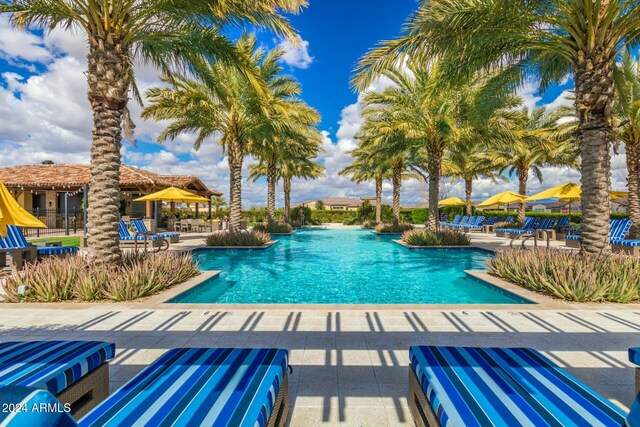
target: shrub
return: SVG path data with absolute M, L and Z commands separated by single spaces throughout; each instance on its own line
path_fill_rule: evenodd
M 206 237 L 205 241 L 207 246 L 233 247 L 234 246 L 263 246 L 272 240 L 270 234 L 265 232 L 252 230 L 253 231 L 245 231 L 238 233 L 232 233 L 228 231 L 217 232 Z
M 415 224 L 423 224 L 428 221 L 427 220 L 429 217 L 429 209 L 423 208 L 417 208 L 412 211 L 411 212 L 411 221 Z
M 377 225 L 378 224 L 376 221 L 372 220 L 366 220 L 362 223 L 362 227 L 368 229 L 374 229 Z
M 287 234 L 292 232 L 292 228 L 289 224 L 283 223 L 274 223 L 270 225 L 266 223 L 259 223 L 254 226 L 252 230 L 272 234 Z
M 6 302 L 48 302 L 73 300 L 90 301 L 106 299 L 114 301 L 129 301 L 155 293 L 182 282 L 199 274 L 198 267 L 189 253 L 183 254 L 168 252 L 159 253 L 135 253 L 125 254 L 122 265 L 112 265 L 97 263 L 79 256 L 67 257 L 53 257 L 34 264 L 27 265 L 23 271 L 14 273 L 6 279 L 4 287 Z M 26 292 L 22 295 L 18 293 L 19 286 L 24 286 Z
M 406 231 L 401 238 L 406 243 L 413 246 L 467 246 L 471 243 L 469 238 L 463 233 L 456 231 L 441 231 L 433 232 L 422 229 L 420 230 L 416 230 Z
M 360 223 L 360 219 L 358 218 L 347 218 L 343 220 L 343 225 L 359 225 Z
M 511 250 L 500 252 L 487 263 L 492 274 L 522 287 L 569 301 L 582 302 L 618 302 L 623 303 L 637 301 L 640 297 L 640 259 L 621 255 L 602 256 L 550 249 L 541 249 L 537 250 Z
M 409 223 L 399 223 L 396 227 L 391 223 L 382 223 L 375 226 L 375 231 L 379 233 L 403 233 L 406 231 L 413 229 L 413 225 Z

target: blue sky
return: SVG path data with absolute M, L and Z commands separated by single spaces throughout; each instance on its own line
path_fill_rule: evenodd
M 336 173 L 351 161 L 348 152 L 357 145 L 354 136 L 361 124 L 359 99 L 349 86 L 352 71 L 359 58 L 380 40 L 394 37 L 400 33 L 402 24 L 416 6 L 415 0 L 387 1 L 310 0 L 310 6 L 300 15 L 290 17 L 304 42 L 297 49 L 264 30 L 259 33 L 260 42 L 269 48 L 279 45 L 286 50 L 284 68 L 298 78 L 302 85 L 304 99 L 322 114 L 321 130 L 325 133 L 324 150 L 319 159 L 327 168 L 327 178 L 312 182 L 294 182 L 293 201 L 298 202 L 332 196 L 358 197 L 372 195 L 373 184 L 356 185 Z M 57 163 L 87 163 L 91 136 L 91 113 L 86 97 L 86 43 L 81 36 L 58 31 L 46 35 L 39 31 L 23 32 L 10 28 L 6 17 L 0 17 L 0 116 L 0 147 L 5 155 L 0 160 L 0 165 L 31 164 L 50 158 Z M 186 135 L 162 146 L 153 141 L 165 124 L 144 121 L 137 116 L 140 110 L 136 105 L 131 107 L 137 127 L 138 146 L 125 145 L 122 156 L 126 163 L 163 173 L 198 175 L 211 187 L 226 193 L 228 184 L 228 167 L 220 147 L 210 140 L 196 153 L 192 148 L 193 136 Z M 523 86 L 520 92 L 527 105 L 567 105 L 563 96 L 572 86 L 570 79 L 565 85 L 553 87 L 541 96 L 537 92 L 537 84 L 533 81 Z M 402 198 L 404 203 L 423 203 L 426 199 L 426 188 L 423 182 L 406 181 L 403 186 Z M 265 183 L 243 182 L 243 196 L 247 206 L 264 205 Z M 577 172 L 562 168 L 547 168 L 545 187 L 579 179 Z M 473 197 L 482 198 L 498 190 L 515 189 L 515 183 L 502 183 L 497 186 L 486 180 L 477 180 Z M 138 64 L 135 70 L 142 90 L 158 84 L 158 72 L 153 68 Z M 463 185 L 443 180 L 443 195 L 463 195 Z M 614 160 L 614 182 L 623 182 L 623 158 Z M 384 186 L 386 200 L 390 199 L 390 183 Z M 541 187 L 535 182 L 531 182 L 532 191 Z

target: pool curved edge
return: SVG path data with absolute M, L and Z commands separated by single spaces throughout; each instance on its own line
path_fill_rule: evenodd
M 562 302 L 547 296 L 530 291 L 493 276 L 484 270 L 465 270 L 464 273 L 483 286 L 491 287 L 494 291 L 503 293 L 514 300 L 513 304 L 504 303 L 500 304 L 298 304 L 282 303 L 258 304 L 190 303 L 170 302 L 176 297 L 185 292 L 218 275 L 221 271 L 202 271 L 201 274 L 173 288 L 147 299 L 145 303 L 156 305 L 160 308 L 195 309 L 207 308 L 226 311 L 233 310 L 369 310 L 413 310 L 428 309 L 451 310 L 501 310 L 542 309 L 567 308 Z

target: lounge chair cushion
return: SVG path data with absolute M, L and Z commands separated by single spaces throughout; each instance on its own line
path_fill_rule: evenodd
M 143 220 L 137 219 L 139 220 L 131 220 L 131 224 L 135 232 L 145 233 L 149 232 Z M 181 233 L 169 232 L 163 232 L 159 233 L 154 233 L 157 235 L 162 237 L 167 238 L 179 237 Z
M 268 420 L 282 384 L 287 367 L 287 350 L 279 349 L 184 348 L 170 350 L 146 368 L 80 420 L 79 425 L 85 426 L 162 425 L 168 424 L 184 426 L 208 425 L 264 426 Z
M 623 246 L 636 247 L 640 246 L 640 240 L 612 240 L 611 243 L 617 245 Z
M 572 240 L 577 241 L 581 240 L 581 236 L 579 235 L 567 235 L 563 238 L 565 238 L 565 240 Z
M 66 254 L 72 254 L 77 253 L 79 248 L 74 246 L 53 246 L 51 247 L 38 247 L 37 250 L 38 255 L 43 256 L 61 255 Z
M 626 414 L 620 409 L 554 364 L 535 350 L 523 348 L 482 348 L 417 346 L 410 349 L 411 365 L 434 412 L 443 426 L 504 426 L 527 425 L 584 426 L 591 425 L 620 426 L 625 422 Z
M 0 343 L 0 385 L 12 385 L 33 387 L 49 391 L 54 394 L 58 394 L 106 361 L 112 359 L 115 354 L 115 344 L 106 342 L 92 341 L 14 341 Z
M 0 389 L 0 401 L 4 404 L 13 405 L 10 411 L 0 411 L 0 425 L 5 426 L 53 427 L 70 427 L 77 426 L 76 421 L 59 401 L 50 392 L 35 388 L 19 386 L 2 386 Z

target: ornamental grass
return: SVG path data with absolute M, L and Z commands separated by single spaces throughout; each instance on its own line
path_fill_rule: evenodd
M 390 223 L 382 223 L 375 226 L 375 231 L 379 233 L 403 233 L 410 230 L 413 230 L 414 226 L 410 223 L 400 223 L 397 225 Z
M 362 224 L 362 228 L 369 229 L 375 229 L 378 224 L 375 220 L 364 220 Z
M 268 223 L 261 223 L 257 224 L 253 227 L 253 231 L 257 231 L 265 233 L 274 234 L 288 234 L 292 232 L 292 228 L 289 224 L 283 223 L 274 223 L 269 225 Z
M 450 231 L 444 230 L 435 232 L 422 229 L 420 230 L 415 230 L 407 231 L 403 234 L 402 239 L 404 242 L 412 246 L 468 246 L 471 242 L 469 238 L 464 234 L 458 231 Z
M 123 255 L 123 263 L 119 265 L 96 263 L 80 256 L 52 257 L 25 266 L 24 270 L 14 273 L 8 277 L 4 285 L 5 301 L 10 302 L 48 302 L 71 301 L 97 301 L 101 300 L 120 301 L 130 301 L 157 293 L 182 282 L 199 274 L 198 266 L 189 253 L 181 254 L 169 252 L 159 253 L 128 253 Z
M 581 302 L 609 302 L 626 303 L 638 301 L 640 297 L 640 258 L 621 255 L 604 256 L 553 249 L 538 249 L 536 250 L 509 250 L 500 252 L 488 262 L 489 271 L 494 275 L 522 287 L 568 301 Z
M 228 231 L 218 232 L 208 236 L 205 240 L 207 246 L 223 247 L 246 246 L 253 246 L 257 247 L 265 245 L 271 241 L 271 237 L 269 233 L 254 230 L 248 231 L 243 231 L 239 233 L 232 233 Z

